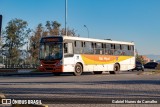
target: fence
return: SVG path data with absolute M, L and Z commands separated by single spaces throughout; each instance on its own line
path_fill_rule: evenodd
M 33 64 L 25 64 L 21 65 L 11 64 L 9 65 L 5 65 L 4 68 L 37 68 L 38 66 L 39 65 Z

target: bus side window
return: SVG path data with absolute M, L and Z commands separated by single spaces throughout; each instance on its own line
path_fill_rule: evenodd
M 74 47 L 74 53 L 77 54 L 82 54 L 83 52 L 83 42 L 81 41 L 75 41 L 76 43 L 76 47 Z
M 125 45 L 121 44 L 123 45 L 121 45 L 122 55 L 126 55 L 125 49 Z
M 116 44 L 110 44 L 111 48 L 109 51 L 111 51 L 109 53 L 111 54 L 109 55 L 114 55 L 115 45 Z
M 128 45 L 128 55 L 131 56 L 131 45 Z
M 105 54 L 108 55 L 110 54 L 111 45 L 108 43 L 106 44 L 105 45 Z
M 71 54 L 73 54 L 73 47 L 72 43 L 64 43 L 64 53 Z
M 118 55 L 122 55 L 121 45 L 119 44 L 115 44 L 115 53 L 113 54 Z
M 128 56 L 129 54 L 128 49 L 128 45 L 123 45 L 124 49 L 123 47 L 124 55 Z
M 95 50 L 95 54 L 102 54 L 102 43 L 96 43 L 95 46 L 96 46 Z
M 93 49 L 91 44 L 93 43 L 89 42 L 84 42 L 85 44 L 83 49 L 83 53 L 86 54 L 93 54 Z
M 72 43 L 68 43 L 68 52 L 69 54 L 73 54 L 73 47 Z

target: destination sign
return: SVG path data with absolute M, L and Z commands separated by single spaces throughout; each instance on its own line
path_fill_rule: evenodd
M 41 42 L 62 42 L 63 41 L 62 37 L 49 37 L 47 38 L 43 38 L 42 37 Z

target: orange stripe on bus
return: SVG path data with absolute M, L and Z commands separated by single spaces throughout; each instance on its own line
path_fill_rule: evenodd
M 134 57 L 132 56 L 117 56 L 103 55 L 81 55 L 82 58 L 85 64 L 109 64 L 117 62 L 123 61 L 127 59 Z

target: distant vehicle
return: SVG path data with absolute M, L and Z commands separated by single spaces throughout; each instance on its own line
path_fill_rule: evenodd
M 136 62 L 136 66 L 133 70 L 132 68 L 132 71 L 137 70 L 137 71 L 141 70 L 144 71 L 144 67 L 142 63 L 140 62 Z
M 0 68 L 5 68 L 5 65 L 0 63 Z
M 143 68 L 155 69 L 157 67 L 158 63 L 156 62 L 149 62 L 143 66 L 145 67 Z

